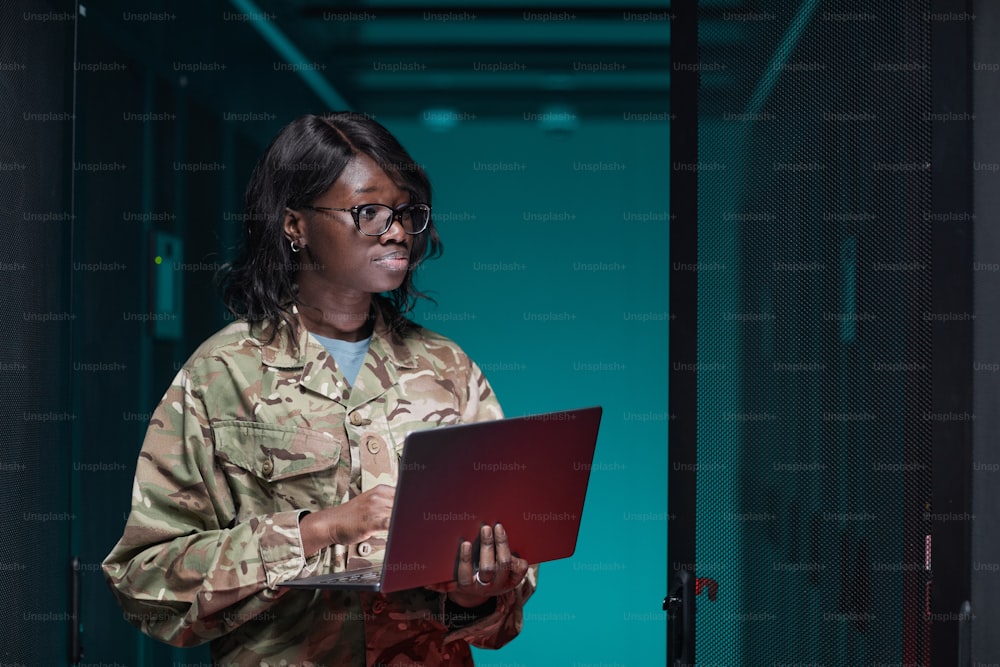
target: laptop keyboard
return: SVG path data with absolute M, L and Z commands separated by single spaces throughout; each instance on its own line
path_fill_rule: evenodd
M 324 580 L 324 583 L 342 582 L 343 583 L 369 583 L 381 581 L 381 568 L 366 568 L 355 572 L 349 571 L 336 574 L 331 576 Z

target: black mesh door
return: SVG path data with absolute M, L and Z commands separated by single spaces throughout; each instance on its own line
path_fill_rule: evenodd
M 943 411 L 936 399 L 935 344 L 942 325 L 970 317 L 961 307 L 944 312 L 935 298 L 935 271 L 968 271 L 968 266 L 946 267 L 935 253 L 936 228 L 957 223 L 934 204 L 933 134 L 942 123 L 969 119 L 946 117 L 934 104 L 933 33 L 942 17 L 931 2 L 873 3 L 822 1 L 699 4 L 697 60 L 679 64 L 699 71 L 696 161 L 674 161 L 673 170 L 697 173 L 697 253 L 673 264 L 672 280 L 696 272 L 692 312 L 696 314 L 696 353 L 671 365 L 676 378 L 696 391 L 696 458 L 674 469 L 671 484 L 685 473 L 697 478 L 693 563 L 674 562 L 674 570 L 692 569 L 697 579 L 697 665 L 900 665 L 931 664 L 933 532 L 943 514 L 934 507 L 935 430 L 940 426 L 971 420 L 969 412 Z
M 0 607 L 0 662 L 5 664 L 44 665 L 66 664 L 69 629 L 69 541 L 75 517 L 70 510 L 70 465 L 74 416 L 69 400 L 73 369 L 70 362 L 69 337 L 76 315 L 68 310 L 69 245 L 72 220 L 68 210 L 69 152 L 72 110 L 67 93 L 72 62 L 70 49 L 74 14 L 73 4 L 19 1 L 6 2 L 0 10 L 0 177 L 0 205 L 4 221 L 0 229 L 0 404 L 0 572 L 4 580 L 4 602 Z

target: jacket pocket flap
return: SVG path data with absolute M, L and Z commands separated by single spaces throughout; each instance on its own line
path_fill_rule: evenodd
M 341 438 L 330 432 L 273 424 L 239 421 L 220 421 L 212 425 L 215 438 L 216 453 L 219 458 L 246 470 L 263 479 L 274 481 L 290 477 L 318 472 L 338 465 L 343 445 Z

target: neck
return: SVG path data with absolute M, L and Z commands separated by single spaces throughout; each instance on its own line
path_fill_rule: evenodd
M 322 336 L 353 342 L 359 341 L 371 335 L 374 325 L 374 315 L 372 311 L 372 294 L 360 292 L 351 295 L 337 294 L 327 291 L 321 294 L 312 294 L 304 284 L 300 284 L 299 298 L 300 302 L 298 309 L 300 322 L 309 331 Z

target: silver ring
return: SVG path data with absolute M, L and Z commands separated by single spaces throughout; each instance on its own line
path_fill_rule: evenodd
M 474 581 L 478 584 L 482 586 L 488 586 L 491 584 L 490 583 L 482 581 L 480 577 L 480 572 L 481 571 L 477 570 L 474 575 Z

